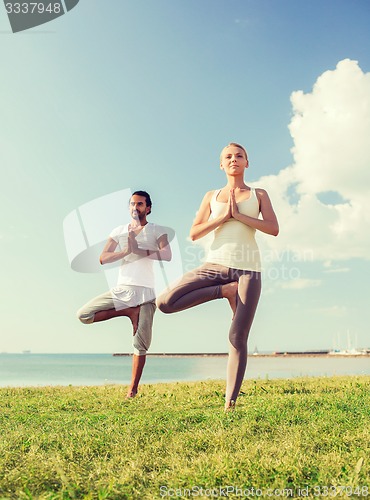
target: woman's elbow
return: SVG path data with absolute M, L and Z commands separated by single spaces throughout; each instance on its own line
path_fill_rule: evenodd
M 199 228 L 197 226 L 199 225 L 194 225 L 194 223 L 190 229 L 189 236 L 192 242 L 198 239 L 199 237 Z
M 189 236 L 192 242 L 193 241 L 197 241 L 195 240 L 199 239 L 199 234 L 196 232 L 192 230 L 191 230 L 189 234 Z

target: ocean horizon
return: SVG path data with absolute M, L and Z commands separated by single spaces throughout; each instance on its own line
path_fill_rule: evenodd
M 0 387 L 69 386 L 85 386 L 119 384 L 128 385 L 131 377 L 131 355 L 127 354 L 114 355 L 110 353 L 94 354 L 72 353 L 68 354 L 0 353 Z M 362 356 L 298 355 L 281 355 L 275 356 L 271 355 L 249 356 L 245 379 L 267 379 L 345 375 L 370 375 L 370 356 Z M 195 354 L 153 354 L 148 356 L 141 383 L 182 382 L 226 378 L 227 355 L 223 353 Z

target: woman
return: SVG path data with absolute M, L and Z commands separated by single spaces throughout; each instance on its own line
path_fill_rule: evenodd
M 259 251 L 255 239 L 256 230 L 276 236 L 279 231 L 277 219 L 266 190 L 247 187 L 244 181 L 244 173 L 248 166 L 248 156 L 244 147 L 236 143 L 231 143 L 222 150 L 219 167 L 226 173 L 227 183 L 223 188 L 206 193 L 191 229 L 190 236 L 192 240 L 197 240 L 214 230 L 214 239 L 210 248 L 204 265 L 186 274 L 174 288 L 159 298 L 157 304 L 160 310 L 165 313 L 177 312 L 211 300 L 224 297 L 228 299 L 234 314 L 229 334 L 229 355 L 227 371 L 227 381 L 225 410 L 233 409 L 244 377 L 247 361 L 247 340 L 258 303 L 261 289 L 261 267 Z

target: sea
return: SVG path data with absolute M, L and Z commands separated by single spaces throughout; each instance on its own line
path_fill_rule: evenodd
M 128 385 L 131 375 L 132 356 L 114 356 L 110 354 L 41 354 L 31 353 L 13 354 L 1 353 L 0 358 L 0 387 L 75 386 L 87 386 L 121 384 Z M 339 356 L 252 356 L 248 360 L 245 379 L 283 379 L 307 376 L 311 377 L 324 376 L 360 375 L 370 375 L 370 356 L 345 357 Z M 226 379 L 227 356 L 193 356 L 150 355 L 147 359 L 141 383 L 153 383 L 183 381 L 197 381 L 213 379 Z

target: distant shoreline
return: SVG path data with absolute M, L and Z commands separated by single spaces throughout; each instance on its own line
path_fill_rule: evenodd
M 249 353 L 249 357 L 262 358 L 339 358 L 366 358 L 370 357 L 370 349 L 365 349 L 355 352 L 350 352 L 340 351 L 336 352 L 328 351 L 302 351 L 294 352 L 290 351 L 284 352 L 271 352 Z M 117 357 L 130 357 L 134 354 L 129 352 L 125 353 L 116 352 L 114 353 L 105 352 L 107 353 L 50 353 L 26 352 L 10 353 L 2 351 L 4 352 L 0 352 L 0 356 L 23 356 L 27 357 L 38 356 L 63 356 L 67 355 L 74 356 L 80 356 L 101 355 Z M 164 358 L 226 358 L 229 353 L 148 353 L 147 356 L 151 357 Z
M 328 351 L 319 351 L 317 352 L 287 352 L 265 353 L 253 353 L 248 356 L 255 357 L 275 357 L 325 357 L 332 358 L 343 357 L 347 358 L 368 357 L 370 356 L 370 352 L 358 353 L 359 354 L 351 353 L 331 353 Z M 154 357 L 227 357 L 229 353 L 148 353 L 147 356 Z M 132 353 L 113 353 L 113 356 L 132 356 Z

